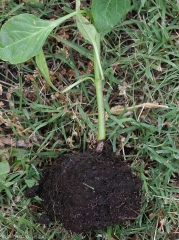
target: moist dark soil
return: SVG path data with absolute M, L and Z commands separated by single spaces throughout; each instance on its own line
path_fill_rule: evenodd
M 114 154 L 109 146 L 105 145 L 103 150 L 100 154 L 94 150 L 88 150 L 84 153 L 72 154 L 60 158 L 55 164 L 44 171 L 42 179 L 40 180 L 39 185 L 32 188 L 27 191 L 27 196 L 30 197 L 37 195 L 42 199 L 42 206 L 48 215 L 54 220 L 59 220 L 67 230 L 78 233 L 101 229 L 108 226 L 119 224 L 127 220 L 135 219 L 140 214 L 141 200 L 141 181 L 138 176 L 133 173 L 123 160 L 123 158 Z M 46 222 L 43 217 L 42 218 L 44 224 Z

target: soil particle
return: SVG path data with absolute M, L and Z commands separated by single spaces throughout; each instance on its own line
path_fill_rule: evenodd
M 54 219 L 60 220 L 66 229 L 78 233 L 100 229 L 109 226 L 119 224 L 127 220 L 135 219 L 140 214 L 141 196 L 141 180 L 136 175 L 132 173 L 130 168 L 126 164 L 120 156 L 116 156 L 111 150 L 108 145 L 105 145 L 102 153 L 97 152 L 94 150 L 89 150 L 84 153 L 72 154 L 62 157 L 51 167 L 45 170 L 42 178 L 39 183 L 39 186 L 33 189 L 29 189 L 29 198 L 36 194 L 43 199 L 42 206 L 49 215 Z

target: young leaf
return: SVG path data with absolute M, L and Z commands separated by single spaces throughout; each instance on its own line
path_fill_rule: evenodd
M 94 26 L 84 17 L 80 14 L 79 13 L 76 17 L 76 19 L 77 27 L 82 36 L 93 45 L 95 54 L 97 59 L 97 63 L 99 67 L 101 75 L 101 79 L 103 79 L 103 73 L 100 61 L 100 49 L 98 42 L 100 43 L 100 35 Z M 76 9 L 77 11 L 80 10 L 80 1 L 78 0 L 76 0 Z
M 103 36 L 107 33 L 112 30 L 112 29 L 125 14 L 129 11 L 131 2 L 130 0 L 102 0 L 104 1 L 97 0 L 93 0 L 91 10 L 92 8 L 92 15 L 94 20 L 94 24 L 96 28 Z
M 91 24 L 90 23 L 87 19 L 80 14 L 79 13 L 76 17 L 76 21 L 78 29 L 81 34 L 84 38 L 85 39 L 91 43 L 92 44 L 94 44 L 96 38 L 100 37 L 98 36 L 99 34 L 93 25 Z M 77 0 L 76 1 L 76 8 L 77 10 L 81 9 L 78 7 L 80 7 L 79 2 L 81 1 Z

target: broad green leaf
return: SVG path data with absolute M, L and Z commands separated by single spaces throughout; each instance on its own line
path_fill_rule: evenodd
M 13 17 L 3 25 L 0 34 L 1 49 L 0 50 L 0 58 L 13 64 L 15 64 L 27 61 L 30 58 L 36 55 L 41 49 L 46 39 L 54 27 L 56 26 L 53 21 L 42 20 L 33 15 L 29 14 L 20 14 L 20 15 Z
M 42 48 L 41 50 L 36 56 L 36 62 L 39 69 L 41 73 L 45 79 L 46 81 L 55 91 L 60 92 L 53 84 L 51 81 L 49 72 L 46 61 Z
M 10 168 L 9 164 L 7 160 L 3 159 L 0 163 L 0 175 L 4 175 L 10 172 Z
M 64 21 L 73 16 L 79 13 L 77 12 L 73 12 L 61 18 L 54 21 L 43 20 L 31 14 L 21 14 L 13 17 L 4 24 L 1 29 L 0 34 L 0 59 L 5 60 L 3 61 L 8 61 L 13 64 L 21 63 L 26 61 L 39 53 L 43 46 L 47 37 L 53 29 Z M 84 12 L 83 10 L 79 12 Z
M 119 21 L 129 10 L 131 5 L 131 1 L 129 0 L 101 0 L 103 1 L 97 0 L 93 0 L 92 3 L 92 7 L 91 7 L 93 19 L 94 19 L 94 24 L 96 28 L 101 34 L 103 36 L 107 33 L 113 29 L 113 28 Z

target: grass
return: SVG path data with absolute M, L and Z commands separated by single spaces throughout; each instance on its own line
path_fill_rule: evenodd
M 179 96 L 178 78 L 179 74 L 178 59 L 178 34 L 179 6 L 177 1 L 148 0 L 150 1 L 134 1 L 133 8 L 121 24 L 116 26 L 110 34 L 102 42 L 102 53 L 103 65 L 107 82 L 105 86 L 105 109 L 108 114 L 106 118 L 107 138 L 111 140 L 114 151 L 125 152 L 125 159 L 143 180 L 143 198 L 141 214 L 137 220 L 87 234 L 86 239 L 119 239 L 123 240 L 138 239 L 144 240 L 151 239 L 179 239 L 179 231 L 178 227 L 179 219 L 179 192 L 178 188 L 179 180 L 178 169 L 179 147 L 179 112 L 178 108 Z M 35 64 L 33 60 L 28 63 L 16 66 L 1 62 L 0 83 L 4 92 L 8 92 L 10 108 L 0 107 L 0 157 L 9 161 L 10 171 L 0 185 L 0 239 L 84 239 L 84 236 L 67 233 L 59 223 L 52 223 L 49 227 L 38 224 L 35 220 L 43 213 L 39 206 L 40 198 L 28 199 L 24 196 L 25 190 L 37 183 L 45 166 L 51 165 L 58 156 L 73 150 L 86 149 L 86 143 L 93 144 L 96 140 L 97 125 L 96 116 L 96 99 L 94 87 L 90 82 L 84 82 L 70 92 L 62 95 L 58 94 L 48 87 L 36 70 Z M 87 76 L 93 75 L 93 70 L 86 56 L 90 55 L 90 47 L 84 43 L 76 31 L 75 25 L 71 22 L 66 22 L 64 27 L 56 30 L 51 34 L 62 38 L 62 42 L 50 37 L 45 48 L 53 82 L 59 89 L 70 84 L 81 75 Z M 0 7 L 0 19 L 1 23 L 8 19 L 11 15 L 27 12 L 34 13 L 43 18 L 52 18 L 54 11 L 58 16 L 62 15 L 61 7 L 68 11 L 71 5 L 62 1 L 44 1 L 44 5 L 15 4 L 11 1 L 2 1 Z M 156 103 L 167 105 L 168 109 L 137 109 L 114 116 L 110 114 L 110 108 L 117 105 L 130 106 L 146 102 Z M 0 101 L 7 96 L 1 95 Z M 69 48 L 67 40 L 71 40 Z

